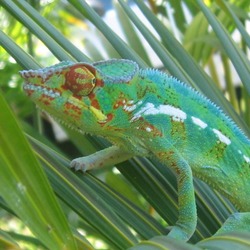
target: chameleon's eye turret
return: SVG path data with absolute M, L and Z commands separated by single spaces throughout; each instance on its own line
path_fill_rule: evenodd
M 89 95 L 95 86 L 96 82 L 96 80 L 95 76 L 92 71 L 91 71 L 87 65 L 86 66 L 82 64 L 77 64 L 72 66 L 71 66 L 69 70 L 66 74 L 65 77 L 66 79 L 65 86 L 70 90 L 76 95 L 81 96 L 85 96 Z

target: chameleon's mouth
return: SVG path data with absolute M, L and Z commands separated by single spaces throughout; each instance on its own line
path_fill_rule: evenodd
M 42 85 L 37 85 L 27 82 L 25 82 L 23 86 L 23 90 L 29 95 L 30 95 L 34 92 L 42 94 L 48 97 L 55 98 L 57 98 L 61 96 L 61 93 L 58 91 L 50 89 L 46 87 L 40 86 Z

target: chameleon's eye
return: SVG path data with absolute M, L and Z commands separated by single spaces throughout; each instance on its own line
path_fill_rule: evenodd
M 95 86 L 96 79 L 93 73 L 86 67 L 82 65 L 76 64 L 78 65 L 73 65 L 66 74 L 66 79 L 65 86 L 75 94 L 81 96 L 87 96 L 92 91 Z

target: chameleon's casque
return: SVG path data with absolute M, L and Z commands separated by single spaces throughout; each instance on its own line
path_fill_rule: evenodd
M 114 164 L 134 156 L 144 156 L 156 158 L 167 166 L 172 168 L 177 175 L 179 196 L 179 220 L 169 233 L 169 237 L 188 239 L 195 229 L 197 219 L 193 184 L 192 179 L 193 175 L 203 180 L 226 196 L 242 211 L 249 211 L 240 215 L 249 217 L 250 205 L 250 141 L 235 124 L 216 106 L 209 100 L 191 88 L 172 77 L 153 69 L 140 69 L 136 63 L 128 60 L 118 60 L 114 59 L 91 64 L 83 63 L 63 62 L 50 67 L 38 70 L 21 71 L 21 75 L 25 80 L 24 89 L 28 96 L 42 109 L 71 127 L 80 131 L 104 137 L 111 141 L 114 146 L 90 156 L 76 159 L 72 161 L 71 166 L 84 171 L 104 165 Z M 244 217 L 240 222 L 242 227 L 250 231 L 250 227 Z M 236 225 L 233 229 L 237 229 Z

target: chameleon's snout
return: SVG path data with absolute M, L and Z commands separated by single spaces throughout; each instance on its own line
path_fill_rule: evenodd
M 29 71 L 25 70 L 21 71 L 19 71 L 20 76 L 25 80 L 25 83 L 27 83 L 29 78 L 32 77 L 33 74 Z
M 44 71 L 43 69 L 39 69 L 37 70 L 27 70 L 19 71 L 19 72 L 21 76 L 24 80 L 23 89 L 26 94 L 31 97 L 31 95 L 34 101 L 37 97 L 36 94 L 33 98 L 33 93 L 40 93 L 40 95 L 45 97 L 46 96 L 49 98 L 55 99 L 55 98 L 60 96 L 61 92 L 57 89 L 53 89 L 44 84 L 47 78 L 51 76 L 53 72 L 50 70 Z

